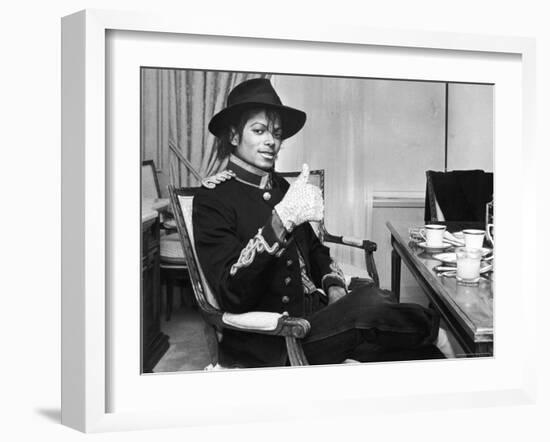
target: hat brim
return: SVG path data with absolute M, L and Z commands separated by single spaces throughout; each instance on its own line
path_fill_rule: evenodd
M 222 136 L 227 128 L 238 123 L 239 116 L 246 110 L 256 108 L 262 108 L 271 109 L 277 111 L 281 117 L 282 131 L 282 138 L 285 139 L 289 138 L 301 130 L 304 125 L 306 120 L 306 116 L 305 112 L 283 105 L 267 104 L 264 102 L 246 102 L 227 107 L 212 117 L 208 126 L 209 131 L 214 135 L 218 137 Z

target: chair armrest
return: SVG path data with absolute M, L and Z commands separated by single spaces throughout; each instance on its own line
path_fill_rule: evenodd
M 169 218 L 171 219 L 166 219 L 164 220 L 162 225 L 165 230 L 174 231 L 178 230 L 177 229 L 177 226 L 174 218 Z
M 309 333 L 310 325 L 308 321 L 302 318 L 289 317 L 287 313 L 280 314 L 280 313 L 254 311 L 240 314 L 224 313 L 221 318 L 223 328 L 229 328 L 243 331 L 282 336 L 288 336 L 296 338 L 303 338 Z
M 348 236 L 337 236 L 326 232 L 323 236 L 323 241 L 333 243 L 340 244 L 363 249 L 367 252 L 373 252 L 377 250 L 377 244 L 369 240 Z
M 278 326 L 279 320 L 283 315 L 278 313 L 256 311 L 254 312 L 249 312 L 240 314 L 224 313 L 222 317 L 223 324 L 227 325 L 245 330 L 272 331 L 276 330 Z
M 373 254 L 377 249 L 377 244 L 369 240 L 346 236 L 339 236 L 333 235 L 327 232 L 324 223 L 321 227 L 321 231 L 322 241 L 325 242 L 339 244 L 362 249 L 364 251 L 366 267 L 368 273 L 374 281 L 376 287 L 379 287 L 379 278 Z

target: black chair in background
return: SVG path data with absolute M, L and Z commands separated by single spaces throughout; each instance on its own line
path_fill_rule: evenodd
M 470 224 L 484 229 L 486 206 L 493 198 L 493 173 L 480 170 L 462 170 L 443 172 L 428 170 L 426 174 L 425 222 L 438 222 Z

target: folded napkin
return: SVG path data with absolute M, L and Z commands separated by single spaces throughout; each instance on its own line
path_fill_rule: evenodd
M 465 245 L 464 241 L 459 239 L 453 235 L 453 234 L 447 231 L 445 231 L 444 236 L 444 241 L 456 246 L 463 246 Z

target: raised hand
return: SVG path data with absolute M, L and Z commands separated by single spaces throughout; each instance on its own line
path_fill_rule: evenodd
M 286 194 L 279 204 L 274 207 L 276 211 L 282 221 L 285 228 L 289 232 L 293 230 L 295 226 L 311 221 L 321 221 L 323 217 L 324 208 L 321 190 L 316 186 L 308 183 L 309 175 L 309 168 L 307 164 L 304 164 L 301 172 L 297 179 L 291 184 Z

